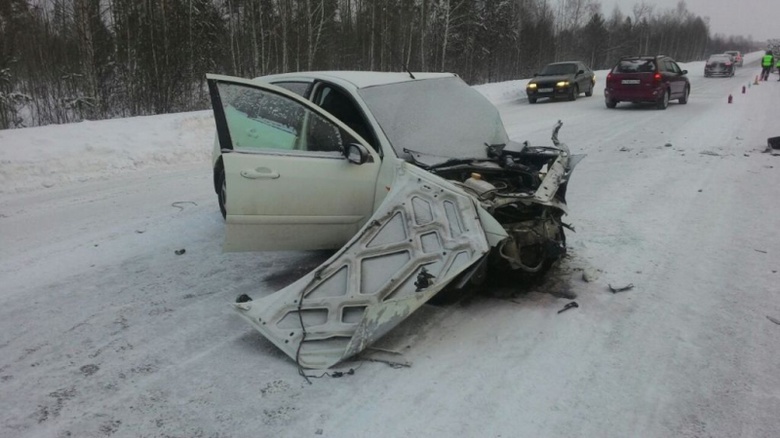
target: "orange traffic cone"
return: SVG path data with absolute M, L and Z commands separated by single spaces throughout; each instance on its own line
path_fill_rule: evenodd
M 754 83 L 754 85 L 759 85 L 759 76 L 756 76 Z

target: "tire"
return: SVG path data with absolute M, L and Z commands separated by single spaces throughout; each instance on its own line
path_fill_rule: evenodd
M 585 93 L 586 98 L 587 97 L 591 97 L 593 94 L 593 89 L 594 85 L 591 83 L 590 87 L 588 89 Z
M 226 181 L 224 171 L 221 167 L 216 170 L 216 176 L 215 180 L 217 185 L 217 190 L 218 202 L 221 213 L 224 220 L 226 217 L 226 199 L 227 195 L 226 190 Z
M 607 108 L 612 109 L 614 109 L 618 103 L 619 102 L 613 99 L 605 99 L 605 103 Z
M 530 104 L 535 104 L 537 102 L 537 98 L 529 97 L 528 100 Z
M 656 103 L 656 107 L 661 110 L 665 110 L 668 106 L 669 102 L 670 94 L 668 90 L 665 90 L 662 96 Z
M 687 104 L 690 92 L 690 90 L 688 86 L 686 86 L 683 95 L 683 97 L 679 98 L 678 102 L 681 104 Z
M 577 98 L 579 94 L 579 90 L 578 85 L 575 84 L 573 88 L 572 87 L 568 98 L 568 100 L 573 101 L 575 101 Z

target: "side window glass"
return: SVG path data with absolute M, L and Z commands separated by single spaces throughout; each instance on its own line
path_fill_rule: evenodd
M 327 120 L 311 112 L 311 116 L 307 132 L 306 142 L 308 151 L 335 152 L 340 152 L 344 143 L 342 139 L 342 134 L 338 128 Z
M 334 124 L 294 100 L 263 90 L 238 84 L 217 83 L 228 129 L 234 150 L 274 150 L 328 152 L 340 154 L 344 143 L 352 140 Z
M 306 82 L 276 82 L 272 84 L 280 87 L 287 89 L 287 90 L 304 97 L 307 90 L 310 84 Z
M 338 119 L 357 133 L 371 145 L 376 151 L 376 143 L 375 138 L 368 127 L 367 123 L 354 103 L 340 91 L 324 84 L 320 89 L 319 96 L 315 97 L 317 105 Z

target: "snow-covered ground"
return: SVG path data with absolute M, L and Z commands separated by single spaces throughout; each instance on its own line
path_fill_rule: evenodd
M 223 226 L 212 187 L 209 156 L 214 134 L 210 112 L 203 112 L 0 131 L 0 437 L 164 436 L 169 437 L 472 437 L 777 437 L 780 431 L 780 326 L 767 317 L 780 320 L 780 207 L 780 158 L 763 153 L 767 137 L 780 136 L 780 81 L 749 86 L 758 72 L 757 54 L 751 54 L 734 78 L 704 79 L 702 62 L 686 64 L 693 87 L 688 105 L 671 104 L 666 111 L 626 103 L 607 111 L 601 92 L 606 72 L 600 72 L 594 97 L 532 105 L 520 98 L 525 80 L 476 87 L 499 106 L 511 137 L 548 145 L 551 127 L 559 118 L 565 123 L 560 136 L 575 152 L 589 154 L 576 168 L 569 191 L 570 255 L 538 290 L 505 300 L 489 294 L 444 307 L 426 306 L 387 337 L 382 346 L 401 352 L 412 367 L 395 369 L 378 362 L 348 363 L 342 369 L 356 368 L 355 374 L 304 382 L 292 361 L 232 312 L 227 303 L 243 293 L 259 296 L 272 293 L 325 260 L 322 253 L 221 253 Z M 555 297 L 563 290 L 576 294 L 579 308 L 556 314 L 568 300 Z M 607 287 L 631 284 L 634 289 L 613 295 Z

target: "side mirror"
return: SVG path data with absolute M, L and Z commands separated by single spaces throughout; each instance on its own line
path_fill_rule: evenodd
M 684 75 L 685 75 L 689 72 L 686 70 L 682 70 L 681 74 Z
M 538 76 L 539 73 L 534 73 L 533 76 L 534 77 Z
M 576 75 L 579 75 L 584 74 L 584 70 L 578 70 Z
M 348 161 L 352 163 L 357 165 L 361 165 L 369 161 L 371 156 L 368 150 L 362 145 L 358 143 L 351 143 L 346 146 L 345 155 Z

